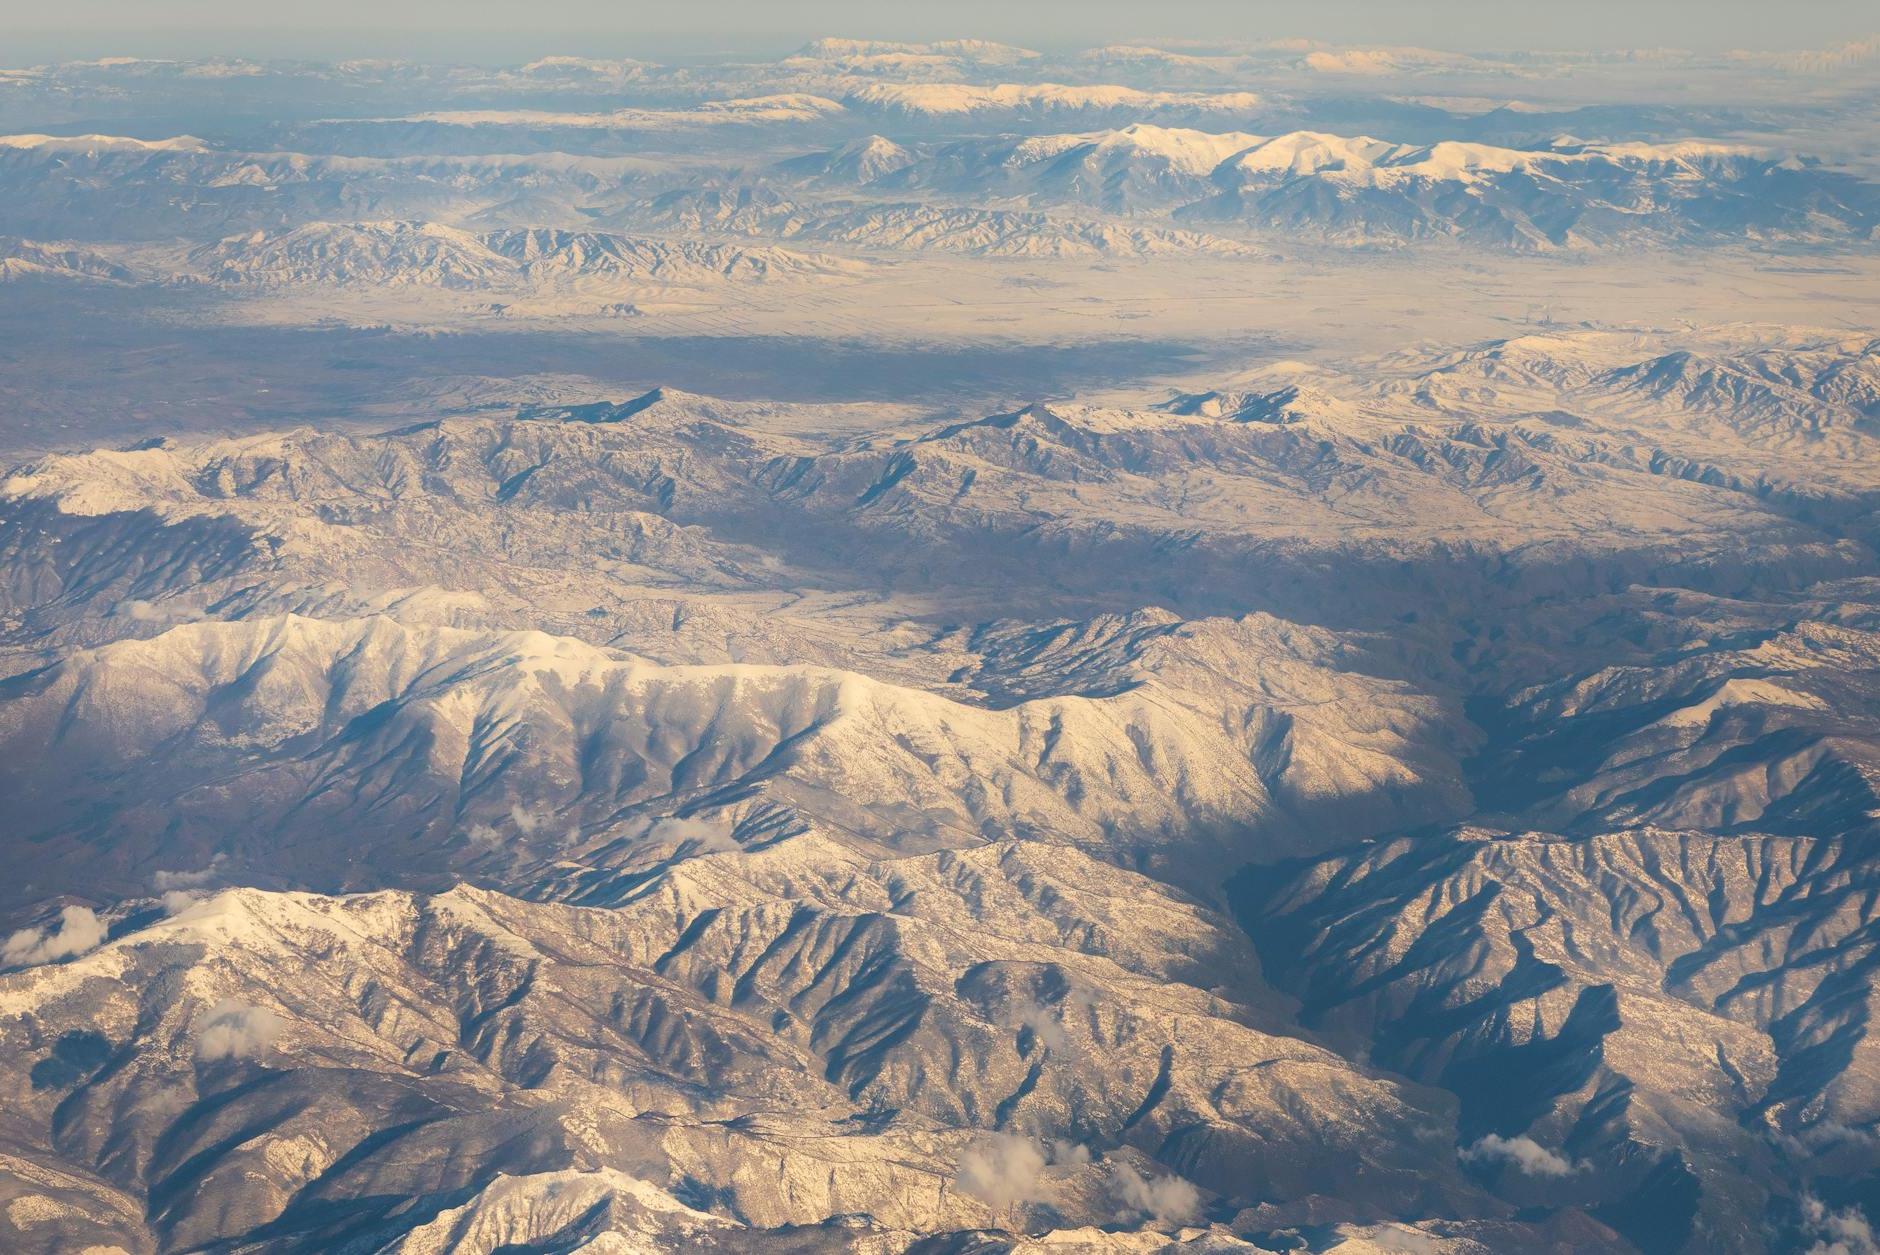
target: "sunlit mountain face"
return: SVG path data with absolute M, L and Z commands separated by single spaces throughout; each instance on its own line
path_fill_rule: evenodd
M 1720 53 L 1630 49 L 1620 35 L 1596 53 L 1172 40 L 1082 48 L 818 38 L 777 56 L 607 59 L 519 47 L 509 63 L 101 58 L 0 69 L 0 993 L 0 1250 L 39 1253 L 1236 1252 L 1876 1252 L 1880 1181 L 1880 609 L 1880 46 Z

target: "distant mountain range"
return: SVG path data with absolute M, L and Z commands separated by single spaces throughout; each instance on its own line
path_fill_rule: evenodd
M 644 157 L 557 154 L 357 157 L 233 153 L 185 140 L 150 143 L 94 137 L 71 140 L 26 136 L 0 141 L 0 185 L 11 192 L 0 227 L 30 238 L 64 238 L 77 221 L 93 232 L 126 222 L 139 239 L 198 232 L 207 224 L 223 234 L 320 230 L 332 222 L 413 220 L 452 223 L 463 229 L 548 226 L 571 231 L 599 222 L 621 222 L 646 203 L 747 194 L 778 199 L 775 183 L 800 205 L 761 228 L 776 238 L 843 239 L 842 216 L 855 213 L 996 214 L 1051 212 L 1110 216 L 1095 229 L 1143 229 L 1196 248 L 1193 229 L 1268 242 L 1299 240 L 1341 246 L 1393 246 L 1442 241 L 1512 251 L 1718 246 L 1866 248 L 1880 225 L 1880 190 L 1848 172 L 1739 145 L 1708 143 L 1587 143 L 1562 136 L 1534 149 L 1449 141 L 1421 146 L 1310 131 L 1277 136 L 1134 123 L 1112 130 L 930 141 L 872 134 L 787 158 L 761 176 L 742 168 L 703 175 Z M 1049 255 L 1051 236 L 1088 230 L 1037 221 L 1038 242 L 1008 251 Z M 536 128 L 610 126 L 608 122 L 533 118 L 499 122 Z M 854 244 L 893 249 L 895 236 L 862 229 Z M 699 117 L 743 118 L 750 103 L 732 101 Z M 464 116 L 449 126 L 497 126 L 499 119 Z
M 1079 204 L 1119 213 L 1171 212 L 1184 222 L 1236 224 L 1273 235 L 1321 238 L 1349 244 L 1391 243 L 1444 238 L 1518 250 L 1723 241 L 1855 243 L 1870 239 L 1880 222 L 1880 195 L 1873 186 L 1844 175 L 1739 147 L 1696 143 L 1600 145 L 1560 138 L 1542 149 L 1514 150 L 1464 142 L 1419 146 L 1301 131 L 1274 138 L 1136 125 L 1112 132 L 974 140 L 906 148 L 877 136 L 783 165 L 783 173 L 901 193 L 913 190 L 956 197 L 1016 200 L 1033 206 Z
M 301 284 L 388 287 L 414 285 L 470 290 L 501 290 L 514 285 L 556 287 L 619 283 L 690 284 L 841 277 L 864 271 L 863 263 L 775 247 L 750 247 L 629 237 L 608 232 L 523 228 L 477 234 L 424 221 L 351 224 L 316 223 L 274 236 L 263 233 L 227 239 L 191 252 L 189 262 L 213 282 L 237 284 Z

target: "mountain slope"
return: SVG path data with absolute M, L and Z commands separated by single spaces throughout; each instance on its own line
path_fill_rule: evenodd
M 319 884 L 361 827 L 400 832 L 399 842 L 365 855 L 337 886 L 478 867 L 518 884 L 570 846 L 598 851 L 598 868 L 644 865 L 661 847 L 666 817 L 709 816 L 728 834 L 748 819 L 777 832 L 818 825 L 872 847 L 923 850 L 1016 836 L 1075 844 L 1120 862 L 1153 863 L 1178 878 L 1203 877 L 1256 831 L 1267 845 L 1304 841 L 1295 815 L 1389 823 L 1459 805 L 1454 757 L 1410 748 L 1454 713 L 1393 686 L 1347 679 L 1274 649 L 1255 624 L 1196 624 L 1151 644 L 1124 690 L 1105 697 L 1042 696 L 994 711 L 848 674 L 800 667 L 659 667 L 564 639 L 402 627 L 386 619 L 339 622 L 292 618 L 192 625 L 82 653 L 10 683 L 0 707 L 0 737 L 22 748 L 5 773 L 25 830 L 47 842 L 42 858 L 79 860 L 132 885 L 159 852 L 197 867 L 221 860 L 242 876 Z M 1267 657 L 1259 682 L 1222 687 L 1227 672 L 1259 651 Z M 109 778 L 60 763 L 122 762 Z
M 193 251 L 188 260 L 213 282 L 238 285 L 352 287 L 435 287 L 465 291 L 501 292 L 525 286 L 549 288 L 630 283 L 694 285 L 778 279 L 814 279 L 860 272 L 860 263 L 773 247 L 751 247 L 639 238 L 604 232 L 519 228 L 477 234 L 425 221 L 352 224 L 314 224 L 281 234 L 254 233 Z
M 1792 327 L 1665 333 L 1558 330 L 1346 364 L 1271 361 L 1149 404 L 1036 404 L 980 416 L 712 399 L 672 390 L 361 434 L 313 430 L 44 456 L 1 483 L 0 792 L 29 859 L 6 887 L 0 1065 L 24 1099 L 3 1118 L 5 1223 L 46 1250 L 82 1242 L 153 1251 L 246 1243 L 291 1250 L 541 1248 L 907 1251 L 1054 1246 L 1493 1250 L 1804 1249 L 1871 1184 L 1869 845 L 1877 802 L 1871 337 Z M 614 237 L 544 231 L 464 237 L 509 268 L 641 265 Z
M 1422 147 L 1303 131 L 1275 138 L 1221 163 L 1212 176 L 1220 191 L 1177 212 L 1194 222 L 1237 221 L 1269 230 L 1309 232 L 1348 243 L 1449 238 L 1525 250 L 1700 242 L 1717 239 L 1857 242 L 1871 237 L 1880 205 L 1874 186 L 1848 175 L 1738 147 L 1698 143 L 1586 145 L 1568 141 L 1528 151 L 1449 141 Z
M 1755 1246 L 1764 1242 L 1764 1204 L 1784 1158 L 1811 1175 L 1865 1177 L 1867 1133 L 1875 1119 L 1873 1064 L 1862 1027 L 1869 1016 L 1872 870 L 1853 844 L 1808 838 L 1728 837 L 1645 828 L 1578 839 L 1468 831 L 1441 838 L 1384 843 L 1279 874 L 1246 875 L 1238 904 L 1278 982 L 1301 993 L 1305 1022 L 1362 1047 L 1373 1061 L 1460 1093 L 1463 1142 L 1532 1149 L 1485 1157 L 1483 1171 L 1513 1184 L 1512 1197 L 1553 1195 L 1546 1178 L 1647 1250 Z
M 128 1113 L 109 1139 L 67 1141 L 60 1154 L 150 1200 L 150 1226 L 166 1245 L 201 1244 L 263 1224 L 290 1248 L 400 1232 L 469 1202 L 485 1212 L 502 1179 L 626 1170 L 646 1187 L 603 1176 L 568 1179 L 660 1211 L 659 1232 L 815 1224 L 860 1211 L 886 1226 L 978 1225 L 1050 1206 L 1071 1222 L 1109 1221 L 1122 1205 L 1107 1182 L 1150 1150 L 1220 1188 L 1285 1198 L 1354 1171 L 1427 1195 L 1412 1166 L 1438 1150 L 1445 1112 L 1429 1093 L 1374 1079 L 1316 1047 L 1250 1026 L 1271 1013 L 1180 983 L 1240 945 L 1230 927 L 1131 876 L 1005 847 L 871 865 L 825 850 L 719 855 L 661 877 L 612 911 L 533 904 L 478 890 L 340 898 L 230 890 L 148 922 L 70 964 L 0 977 L 10 1035 L 85 1016 L 89 1038 L 135 1054 L 136 1066 L 100 1072 L 75 1042 L 19 1083 L 32 1099 L 8 1118 L 28 1155 L 52 1106 Z M 949 1185 L 979 1127 L 1069 1139 L 1086 1149 L 997 1209 Z M 1450 1171 L 1439 1186 L 1451 1206 L 1490 1206 Z M 238 1209 L 203 1203 L 236 1175 L 249 1180 Z M 22 1068 L 41 1055 L 14 1036 L 5 1057 Z M 1194 959 L 1169 969 L 1171 940 Z M 713 1216 L 674 1206 L 675 1193 Z

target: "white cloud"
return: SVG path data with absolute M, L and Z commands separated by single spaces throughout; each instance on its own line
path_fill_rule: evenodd
M 1510 1163 L 1526 1175 L 1544 1177 L 1558 1177 L 1570 1175 L 1583 1169 L 1584 1165 L 1578 1164 L 1524 1136 L 1504 1138 L 1494 1134 L 1487 1134 L 1472 1145 L 1458 1151 L 1458 1157 L 1465 1162 L 1480 1163 L 1503 1161 Z
M 258 1057 L 272 1043 L 279 1031 L 280 1019 L 273 1011 L 225 998 L 216 1004 L 197 1026 L 196 1058 L 207 1061 Z
M 160 902 L 166 915 L 177 915 L 204 898 L 204 894 L 191 890 L 177 889 L 163 892 L 160 896 Z
M 1061 1052 L 1068 1047 L 1070 1040 L 1064 1025 L 1065 1011 L 1079 1012 L 1088 1010 L 1094 1003 L 1092 995 L 1085 989 L 1074 989 L 1051 1006 L 1027 996 L 1017 1007 L 1019 1022 L 1032 1030 L 1041 1044 L 1050 1050 Z
M 1798 1135 L 1798 1140 L 1804 1145 L 1812 1147 L 1831 1146 L 1846 1143 L 1861 1146 L 1873 1146 L 1877 1139 L 1873 1131 L 1832 1120 L 1821 1120 L 1809 1126 Z
M 68 906 L 62 909 L 57 929 L 31 927 L 17 931 L 0 944 L 0 963 L 10 966 L 29 966 L 83 954 L 97 947 L 105 939 L 107 927 L 91 909 L 80 906 Z
M 675 844 L 695 843 L 695 854 L 735 852 L 742 848 L 731 835 L 731 826 L 728 822 L 692 817 L 667 817 L 656 821 L 647 829 L 647 835 L 654 840 L 671 842 Z
M 1800 1200 L 1805 1234 L 1816 1239 L 1806 1255 L 1880 1255 L 1880 1245 L 1868 1220 L 1856 1206 L 1835 1210 L 1816 1196 L 1804 1194 Z
M 208 884 L 218 876 L 226 857 L 218 852 L 206 866 L 197 870 L 158 870 L 153 877 L 154 888 L 160 892 L 175 890 L 200 888 Z
M 992 1134 L 966 1148 L 960 1159 L 955 1184 L 961 1191 L 998 1208 L 1021 1202 L 1036 1201 L 1039 1178 L 1046 1164 L 1045 1153 L 1033 1139 L 1013 1134 Z
M 1146 1176 L 1129 1164 L 1119 1163 L 1112 1181 L 1118 1199 L 1129 1209 L 1147 1214 L 1159 1221 L 1177 1223 L 1194 1219 L 1200 1212 L 1201 1198 L 1199 1189 L 1186 1179 L 1172 1174 L 1154 1178 Z
M 1036 1002 L 1028 1001 L 1020 1006 L 1020 1022 L 1031 1029 L 1039 1041 L 1049 1050 L 1060 1052 L 1068 1045 L 1068 1037 L 1060 1020 L 1050 1009 Z
M 552 819 L 552 814 L 545 809 L 538 813 L 518 803 L 512 805 L 508 813 L 506 825 L 481 822 L 473 822 L 464 829 L 465 840 L 472 846 L 494 846 L 503 843 L 513 835 L 526 840 L 543 830 Z
M 1056 1166 L 1078 1166 L 1087 1165 L 1092 1162 L 1092 1154 L 1088 1147 L 1063 1139 L 1051 1139 L 1046 1147 L 1050 1163 Z

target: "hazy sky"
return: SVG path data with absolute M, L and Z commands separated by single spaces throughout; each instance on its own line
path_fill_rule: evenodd
M 1818 46 L 1880 30 L 1880 7 L 1871 0 L 1328 0 L 824 0 L 323 0 L 316 3 L 240 0 L 0 0 L 5 59 L 14 63 L 35 56 L 204 53 L 263 55 L 438 55 L 509 61 L 550 51 L 610 54 L 781 50 L 819 33 L 914 39 L 973 35 L 1053 48 L 1124 40 L 1309 38 L 1461 48 L 1687 47 L 1697 49 Z

